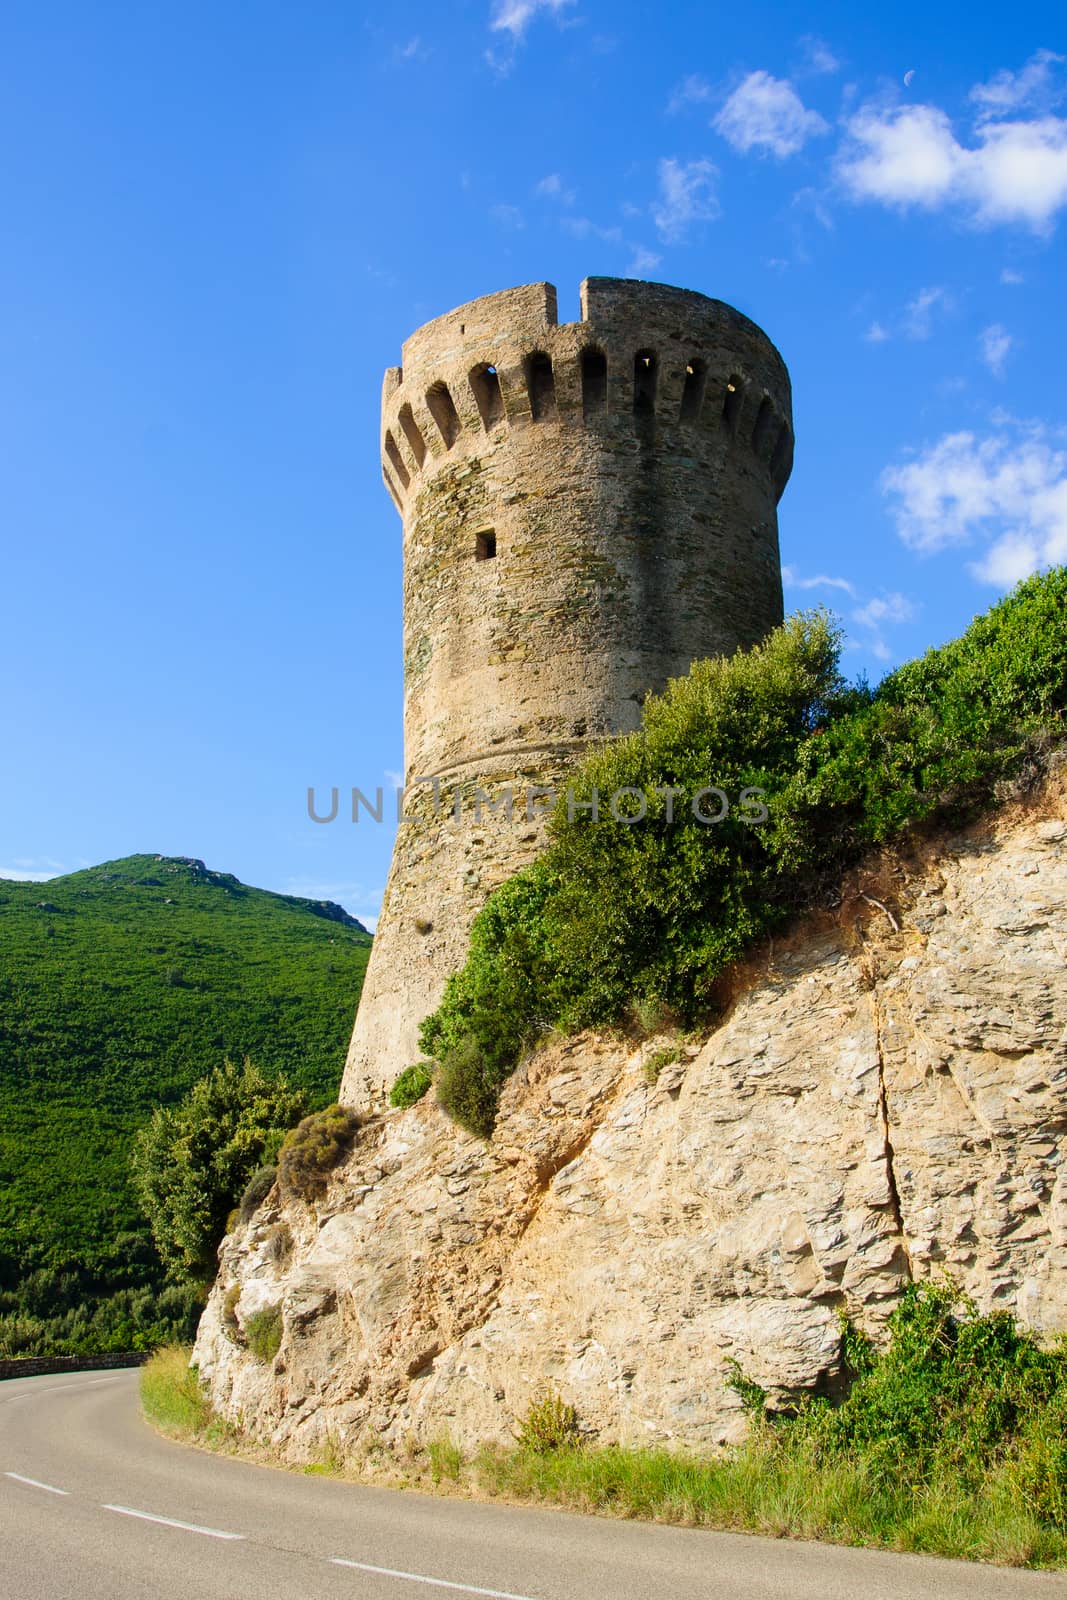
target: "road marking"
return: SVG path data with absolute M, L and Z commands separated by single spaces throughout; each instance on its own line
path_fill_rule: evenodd
M 14 1380 L 23 1385 L 13 1393 L 0 1395 L 0 1403 L 16 1401 L 21 1398 L 38 1397 L 44 1394 L 59 1392 L 76 1393 L 85 1388 L 119 1381 L 119 1375 L 105 1378 L 92 1380 L 83 1384 L 73 1384 L 53 1385 L 43 1388 L 29 1387 L 28 1385 L 36 1380 L 24 1379 Z
M 68 1495 L 67 1491 L 12 1471 L 6 1471 L 5 1476 L 27 1485 L 58 1495 Z
M 113 1512 L 214 1538 L 225 1540 L 243 1540 L 246 1536 L 236 1533 L 214 1529 L 204 1526 L 191 1524 L 181 1521 L 114 1504 L 104 1504 L 102 1508 Z
M 331 1563 L 378 1575 L 383 1575 L 463 1592 L 469 1594 L 491 1597 L 491 1600 L 531 1600 L 531 1597 L 518 1595 L 417 1574 L 405 1571 L 381 1567 L 342 1558 L 330 1558 Z

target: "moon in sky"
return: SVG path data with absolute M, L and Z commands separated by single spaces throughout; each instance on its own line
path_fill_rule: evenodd
M 903 82 L 906 87 L 910 87 L 910 86 L 915 75 L 915 69 L 909 69 L 904 76 Z

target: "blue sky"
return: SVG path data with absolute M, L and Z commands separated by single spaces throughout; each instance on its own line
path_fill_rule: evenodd
M 1067 557 L 1067 403 L 1063 394 L 1067 123 L 1067 31 L 1051 6 L 609 4 L 604 0 L 475 0 L 384 9 L 325 2 L 311 6 L 7 5 L 0 28 L 3 248 L 0 254 L 3 748 L 8 761 L 0 796 L 0 873 L 41 877 L 140 850 L 194 855 L 266 888 L 333 897 L 368 919 L 377 910 L 392 843 L 387 826 L 310 823 L 305 790 L 386 784 L 401 765 L 400 523 L 379 478 L 377 413 L 381 374 L 419 323 L 479 294 L 542 278 L 558 285 L 562 319 L 577 316 L 579 280 L 591 274 L 644 276 L 705 291 L 752 315 L 779 345 L 792 373 L 798 455 L 780 513 L 788 608 L 828 602 L 848 629 L 847 669 L 871 676 L 951 636 L 1028 570 Z

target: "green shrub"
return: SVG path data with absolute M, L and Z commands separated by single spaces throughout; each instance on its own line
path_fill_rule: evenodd
M 272 1362 L 280 1347 L 283 1333 L 283 1320 L 280 1306 L 270 1306 L 251 1314 L 245 1321 L 244 1333 L 247 1347 L 256 1360 L 265 1363 Z
M 738 1396 L 747 1415 L 754 1424 L 762 1423 L 766 1415 L 766 1390 L 754 1380 L 746 1374 L 736 1358 L 728 1358 L 727 1369 L 726 1387 Z
M 324 1194 L 329 1174 L 350 1150 L 359 1127 L 359 1121 L 355 1113 L 339 1104 L 335 1104 L 304 1118 L 283 1140 L 278 1161 L 278 1181 L 283 1194 L 311 1200 Z
M 306 1109 L 304 1093 L 292 1089 L 284 1078 L 268 1076 L 246 1059 L 242 1068 L 229 1061 L 195 1085 L 176 1107 L 160 1107 L 136 1138 L 131 1165 L 134 1182 L 160 1254 L 174 1277 L 203 1285 L 214 1277 L 217 1249 L 231 1213 L 254 1172 L 275 1157 L 285 1131 Z
M 264 1248 L 266 1257 L 278 1268 L 283 1268 L 291 1257 L 294 1243 L 291 1231 L 286 1223 L 280 1222 L 268 1229 Z
M 1002 1461 L 1024 1459 L 1024 1471 L 1043 1483 L 1047 1506 L 1061 1505 L 1066 1483 L 1064 1453 L 1041 1451 L 1037 1441 L 1057 1436 L 1067 1401 L 1067 1345 L 1045 1350 L 1004 1311 L 982 1315 L 951 1283 L 908 1285 L 889 1323 L 889 1344 L 884 1352 L 872 1356 L 840 1407 L 813 1406 L 793 1423 L 785 1425 L 795 1439 L 807 1435 L 824 1455 L 862 1453 L 875 1468 L 890 1475 L 907 1474 L 912 1482 L 949 1470 L 973 1489 Z
M 505 1068 L 492 1066 L 476 1037 L 466 1037 L 444 1053 L 436 1079 L 437 1102 L 450 1118 L 467 1131 L 481 1138 L 488 1139 L 492 1133 L 500 1088 L 507 1074 Z
M 577 1410 L 554 1391 L 546 1390 L 532 1400 L 525 1416 L 518 1426 L 517 1437 L 520 1447 L 540 1454 L 575 1446 L 581 1442 Z
M 239 1203 L 238 1214 L 240 1222 L 247 1223 L 265 1199 L 274 1185 L 277 1175 L 277 1168 L 273 1164 L 257 1168 L 246 1186 Z
M 839 636 L 824 613 L 795 616 L 753 650 L 702 663 L 646 702 L 641 730 L 593 750 L 568 779 L 579 808 L 559 801 L 550 823 L 550 843 L 540 858 L 495 891 L 473 923 L 466 965 L 448 980 L 441 1003 L 420 1029 L 420 1047 L 439 1064 L 437 1099 L 455 1120 L 482 1136 L 490 1133 L 500 1086 L 535 1040 L 546 1032 L 667 1016 L 685 1027 L 713 1008 L 716 979 L 754 940 L 778 927 L 870 847 L 915 825 L 966 817 L 995 798 L 996 785 L 1025 771 L 1050 743 L 1062 741 L 1067 700 L 1067 568 L 1025 581 L 955 642 L 889 675 L 875 691 L 846 684 L 839 671 Z M 733 801 L 726 817 L 714 827 L 698 822 L 686 800 L 713 783 Z M 648 799 L 645 818 L 627 826 L 608 815 L 607 798 L 620 789 L 636 789 Z M 739 802 L 745 790 L 761 790 L 769 816 L 760 823 Z M 596 793 L 602 799 L 600 816 L 580 807 Z
M 244 1343 L 241 1327 L 236 1314 L 236 1308 L 241 1292 L 241 1284 L 235 1283 L 228 1288 L 223 1298 L 220 1319 L 224 1332 L 232 1343 L 239 1345 Z
M 642 1065 L 642 1073 L 646 1083 L 652 1086 L 656 1084 L 660 1074 L 666 1066 L 672 1065 L 680 1059 L 681 1053 L 681 1046 L 663 1046 L 652 1052 L 644 1061 Z
M 875 1353 L 865 1341 L 844 1350 L 847 1362 L 858 1358 L 861 1367 L 844 1402 L 836 1408 L 821 1400 L 804 1407 L 796 1417 L 771 1424 L 775 1449 L 808 1459 L 822 1471 L 841 1463 L 861 1464 L 871 1483 L 933 1486 L 969 1497 L 998 1492 L 1062 1532 L 1067 1529 L 1067 1340 L 1045 1349 L 1005 1311 L 983 1314 L 948 1281 L 907 1287 L 890 1320 L 887 1348 Z
M 424 1096 L 432 1085 L 431 1063 L 419 1062 L 406 1067 L 397 1077 L 390 1092 L 390 1104 L 399 1108 L 405 1108 L 413 1105 Z

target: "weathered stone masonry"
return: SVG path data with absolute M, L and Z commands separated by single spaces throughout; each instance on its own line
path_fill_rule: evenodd
M 541 826 L 527 817 L 526 790 L 555 782 L 589 743 L 637 726 L 642 700 L 699 659 L 753 644 L 782 619 L 776 507 L 792 466 L 793 442 L 789 378 L 783 362 L 763 332 L 735 309 L 694 292 L 636 281 L 593 278 L 581 285 L 581 321 L 558 326 L 554 287 L 539 283 L 484 297 L 424 325 L 403 346 L 403 366 L 385 373 L 382 410 L 382 472 L 404 522 L 405 779 L 410 820 L 402 824 L 342 1085 L 344 1102 L 380 1105 L 398 1071 L 418 1057 L 417 1030 L 463 957 L 471 921 L 492 888 L 534 854 Z M 513 815 L 473 815 L 474 790 L 498 797 L 507 786 L 514 792 Z

